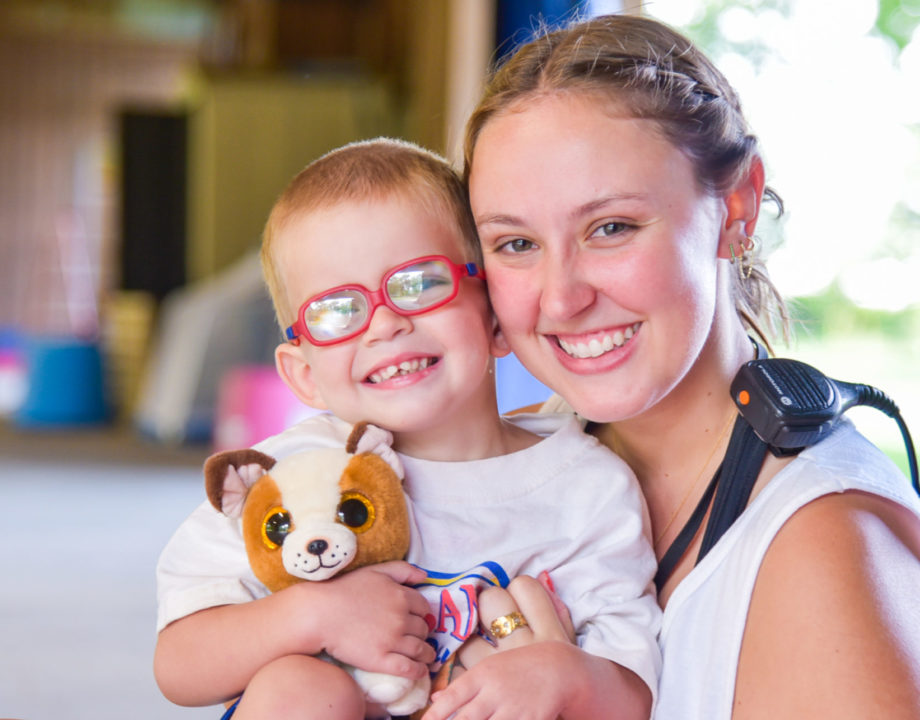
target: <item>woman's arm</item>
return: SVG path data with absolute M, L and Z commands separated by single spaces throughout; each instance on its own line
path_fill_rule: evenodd
M 598 718 L 647 720 L 651 707 L 651 691 L 638 676 L 623 667 L 603 658 L 591 655 L 568 643 L 560 641 L 536 641 L 532 644 L 503 651 L 485 658 L 434 696 L 434 704 L 424 716 L 424 720 L 445 720 L 458 710 L 466 720 L 494 719 L 513 720 L 524 717 L 533 719 L 552 720 L 556 718 L 594 720 Z
M 522 575 L 512 581 L 507 591 L 492 587 L 480 594 L 479 601 L 481 624 L 486 632 L 492 619 L 519 609 L 527 621 L 527 625 L 498 640 L 494 648 L 480 638 L 471 638 L 461 650 L 460 656 L 466 671 L 435 696 L 423 720 L 444 720 L 460 709 L 467 720 L 486 718 L 516 720 L 522 717 L 550 720 L 560 717 L 566 720 L 609 718 L 647 719 L 651 708 L 651 692 L 642 680 L 632 672 L 604 658 L 592 655 L 571 644 L 574 634 L 567 614 L 535 579 Z
M 788 719 L 884 717 L 888 720 L 920 718 L 920 523 L 910 511 L 877 496 L 852 491 L 820 498 L 799 510 L 780 530 L 766 554 L 755 585 L 741 651 L 735 695 L 734 720 Z

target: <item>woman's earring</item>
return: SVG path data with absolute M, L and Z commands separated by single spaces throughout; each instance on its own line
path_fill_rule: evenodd
M 744 243 L 739 243 L 741 250 L 740 254 L 736 255 L 733 242 L 729 244 L 730 256 L 730 263 L 734 265 L 736 260 L 738 261 L 738 268 L 740 279 L 743 281 L 750 278 L 754 268 L 753 255 L 756 245 L 754 236 L 748 236 Z

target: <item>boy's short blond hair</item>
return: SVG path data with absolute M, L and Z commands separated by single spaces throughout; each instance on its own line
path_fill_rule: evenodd
M 264 277 L 270 293 L 279 324 L 282 329 L 290 325 L 297 310 L 289 305 L 282 274 L 276 262 L 275 245 L 280 234 L 292 218 L 344 202 L 386 198 L 396 196 L 417 203 L 435 216 L 442 216 L 445 222 L 455 224 L 464 243 L 464 261 L 481 262 L 481 251 L 474 221 L 469 206 L 467 191 L 458 174 L 443 157 L 409 142 L 387 137 L 351 143 L 331 151 L 311 163 L 294 178 L 283 192 L 271 211 L 263 233 L 261 249 L 261 259 Z

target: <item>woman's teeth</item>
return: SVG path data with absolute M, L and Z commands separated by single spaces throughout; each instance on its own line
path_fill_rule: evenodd
M 637 331 L 640 323 L 636 323 L 622 331 L 618 330 L 611 334 L 591 339 L 588 343 L 583 342 L 571 343 L 559 338 L 558 339 L 561 348 L 570 356 L 580 359 L 598 357 L 616 348 L 622 347 Z
M 368 377 L 368 381 L 373 384 L 381 383 L 397 375 L 403 376 L 408 375 L 428 367 L 435 363 L 435 358 L 424 358 L 420 359 L 402 362 L 398 365 L 391 365 L 377 372 L 373 373 Z

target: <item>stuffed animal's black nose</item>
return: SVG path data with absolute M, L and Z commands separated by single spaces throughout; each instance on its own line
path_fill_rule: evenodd
M 328 546 L 327 541 L 321 539 L 317 539 L 310 542 L 307 546 L 307 550 L 310 554 L 317 555 L 321 555 L 327 550 Z

